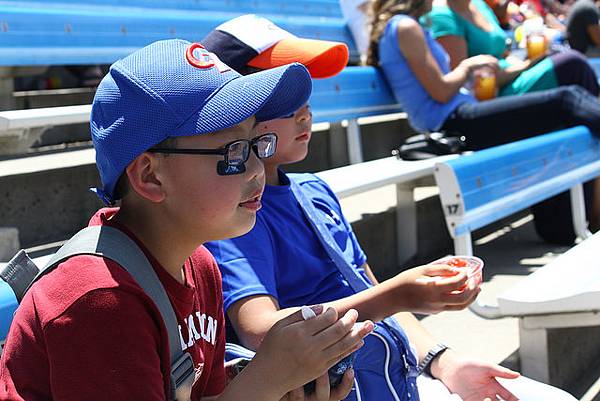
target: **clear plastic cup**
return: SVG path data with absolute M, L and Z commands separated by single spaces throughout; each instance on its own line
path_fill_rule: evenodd
M 480 101 L 490 100 L 497 96 L 497 91 L 496 76 L 494 70 L 490 68 L 486 67 L 482 67 L 477 69 L 474 73 L 474 77 L 473 88 L 475 97 Z
M 477 285 L 481 284 L 483 280 L 482 271 L 484 264 L 483 260 L 479 258 L 474 256 L 460 255 L 456 255 L 452 256 L 448 256 L 437 260 L 430 264 L 443 264 L 454 267 L 467 269 L 467 276 L 470 282 L 472 280 Z
M 526 43 L 527 49 L 528 59 L 536 59 L 543 56 L 547 53 L 548 45 L 547 39 L 543 33 L 533 33 L 529 35 L 528 34 Z

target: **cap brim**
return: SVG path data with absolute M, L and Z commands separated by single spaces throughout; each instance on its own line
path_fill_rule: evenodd
M 344 43 L 309 39 L 295 38 L 288 38 L 280 41 L 270 48 L 264 51 L 250 61 L 247 65 L 263 69 L 267 69 L 295 62 L 301 63 L 309 70 L 310 74 L 313 78 L 327 78 L 338 74 L 347 65 L 349 57 L 348 47 Z
M 312 81 L 305 67 L 297 63 L 236 78 L 223 85 L 204 105 L 196 114 L 181 125 L 173 136 L 182 135 L 193 135 L 217 131 L 234 126 L 255 115 L 257 121 L 268 121 L 296 111 L 309 100 L 312 89 Z

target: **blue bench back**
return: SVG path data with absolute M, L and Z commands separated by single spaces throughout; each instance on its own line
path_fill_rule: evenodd
M 469 232 L 521 210 L 588 180 L 600 175 L 600 141 L 585 127 L 579 126 L 484 150 L 443 163 L 436 166 L 436 177 L 444 210 L 451 233 L 458 235 Z
M 343 18 L 337 0 L 300 0 L 296 1 L 276 0 L 258 0 L 248 1 L 220 0 L 202 1 L 192 0 L 174 1 L 143 0 L 107 1 L 95 0 L 85 1 L 64 0 L 60 1 L 0 1 L 0 66 L 86 64 L 108 64 L 156 40 L 176 38 L 198 41 L 220 24 L 236 16 L 251 13 L 264 15 L 285 29 L 302 37 L 340 41 L 348 44 L 354 58 L 357 54 L 352 38 Z
M 310 99 L 314 122 L 331 122 L 368 116 L 400 112 L 401 108 L 395 100 L 381 72 L 373 67 L 346 67 L 341 73 L 334 77 L 326 79 L 313 80 L 313 93 Z

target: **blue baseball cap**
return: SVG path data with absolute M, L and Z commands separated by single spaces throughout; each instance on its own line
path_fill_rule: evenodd
M 210 133 L 234 126 L 254 115 L 258 121 L 268 121 L 294 112 L 307 102 L 312 88 L 311 79 L 305 67 L 296 63 L 244 76 L 229 67 L 199 44 L 181 40 L 165 40 L 151 44 L 114 63 L 98 87 L 93 103 L 90 122 L 92 139 L 96 150 L 96 161 L 103 187 L 92 189 L 104 203 L 111 204 L 114 200 L 115 186 L 128 165 L 141 154 L 169 137 L 188 136 Z

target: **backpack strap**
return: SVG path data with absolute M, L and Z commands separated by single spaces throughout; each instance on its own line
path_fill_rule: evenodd
M 291 190 L 311 225 L 315 233 L 327 254 L 332 260 L 344 278 L 355 292 L 359 292 L 371 287 L 365 280 L 344 258 L 340 253 L 339 248 L 331 233 L 320 216 L 314 205 L 304 192 L 298 183 L 294 180 L 294 176 L 289 177 Z
M 62 246 L 35 278 L 31 284 L 69 258 L 78 255 L 94 255 L 104 257 L 112 260 L 128 271 L 131 275 L 156 305 L 160 312 L 168 332 L 171 363 L 170 394 L 170 400 L 186 401 L 191 399 L 191 389 L 194 378 L 194 366 L 190 354 L 182 351 L 180 343 L 177 319 L 167 294 L 154 269 L 141 249 L 129 236 L 116 228 L 105 226 L 91 226 L 83 229 Z

